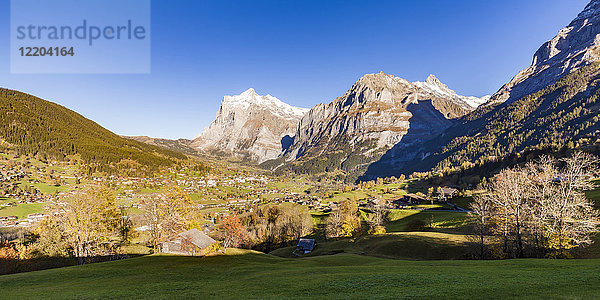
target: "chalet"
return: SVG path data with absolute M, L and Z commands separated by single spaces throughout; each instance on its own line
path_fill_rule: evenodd
M 422 203 L 427 201 L 428 200 L 424 197 L 414 194 L 407 194 L 403 196 L 403 200 L 409 204 L 417 204 Z
M 34 213 L 32 214 L 28 214 L 26 218 L 34 221 L 40 221 L 45 218 L 46 215 L 41 213 Z
M 188 256 L 202 256 L 206 254 L 205 251 L 211 245 L 216 242 L 216 241 L 207 235 L 203 233 L 197 229 L 193 229 L 186 231 L 179 234 L 175 237 L 163 243 L 162 244 L 162 252 L 172 254 Z
M 445 199 L 450 199 L 455 197 L 458 196 L 459 192 L 459 190 L 455 188 L 447 187 L 442 187 L 438 189 L 438 192 L 439 196 Z
M 303 238 L 299 239 L 298 244 L 294 252 L 294 253 L 299 252 L 302 254 L 307 254 L 312 252 L 314 248 L 315 244 L 315 240 L 313 239 L 306 239 Z
M 407 194 L 402 196 L 390 199 L 389 201 L 397 208 L 401 208 L 412 205 L 422 203 L 427 201 L 428 200 L 424 197 L 414 194 Z

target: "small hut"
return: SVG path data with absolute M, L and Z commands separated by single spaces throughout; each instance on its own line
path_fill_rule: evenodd
M 162 252 L 172 254 L 190 256 L 202 256 L 205 254 L 205 250 L 214 243 L 217 242 L 207 235 L 196 229 L 192 229 L 187 231 L 186 231 L 179 234 L 173 238 L 167 241 L 162 244 Z
M 297 246 L 294 252 L 298 252 L 297 251 L 303 254 L 306 254 L 311 253 L 314 248 L 315 244 L 315 240 L 314 239 L 310 239 L 300 238 Z

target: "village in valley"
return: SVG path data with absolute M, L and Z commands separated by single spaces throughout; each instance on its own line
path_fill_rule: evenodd
M 340 207 L 340 202 L 350 200 L 356 202 L 360 210 L 370 212 L 380 209 L 388 211 L 432 211 L 465 213 L 467 209 L 451 203 L 451 199 L 461 198 L 463 192 L 453 187 L 443 186 L 408 193 L 410 180 L 392 178 L 354 184 L 334 183 L 325 184 L 300 176 L 293 178 L 276 177 L 265 172 L 247 168 L 233 170 L 220 167 L 214 172 L 197 172 L 191 167 L 171 168 L 151 177 L 121 176 L 94 174 L 86 174 L 76 161 L 49 162 L 30 157 L 3 154 L 0 160 L 0 183 L 3 192 L 0 196 L 0 229 L 21 228 L 27 230 L 34 228 L 45 218 L 60 215 L 63 211 L 64 202 L 75 195 L 91 187 L 100 186 L 108 187 L 113 193 L 117 206 L 132 223 L 132 230 L 145 237 L 150 226 L 142 221 L 146 202 L 151 198 L 160 196 L 166 187 L 175 186 L 190 199 L 200 223 L 196 228 L 206 235 L 217 236 L 218 223 L 230 216 L 250 213 L 266 205 L 296 205 L 306 208 L 313 216 L 316 222 Z M 141 238 L 134 241 L 145 247 L 151 246 Z

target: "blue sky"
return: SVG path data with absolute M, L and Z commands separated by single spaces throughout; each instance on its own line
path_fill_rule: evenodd
M 318 103 L 329 102 L 341 95 L 363 74 L 382 71 L 413 81 L 425 79 L 431 73 L 460 94 L 480 96 L 493 93 L 522 69 L 530 65 L 534 53 L 542 43 L 551 38 L 584 8 L 589 0 L 507 0 L 353 1 L 210 1 L 152 0 L 152 65 L 150 74 L 136 75 L 18 75 L 10 73 L 10 0 L 0 0 L 0 41 L 0 82 L 0 86 L 23 91 L 60 104 L 76 111 L 118 134 L 174 138 L 192 138 L 211 122 L 218 109 L 223 95 L 238 94 L 251 87 L 261 94 L 270 94 L 292 105 L 309 108 Z

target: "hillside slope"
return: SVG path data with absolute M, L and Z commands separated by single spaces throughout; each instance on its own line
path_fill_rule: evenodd
M 270 298 L 352 299 L 393 298 L 447 299 L 534 298 L 538 299 L 571 298 L 593 299 L 600 293 L 600 260 L 514 260 L 492 261 L 411 261 L 383 259 L 353 255 L 338 255 L 299 259 L 284 259 L 262 254 L 247 253 L 242 255 L 198 258 L 194 257 L 149 256 L 118 261 L 11 275 L 0 276 L 1 298 L 46 298 L 57 299 L 106 298 L 172 298 L 261 299 Z
M 472 111 L 476 106 L 487 98 L 482 99 L 458 95 L 432 75 L 424 82 L 413 82 L 381 72 L 377 74 L 368 74 L 362 77 L 342 96 L 327 104 L 320 104 L 311 109 L 302 119 L 294 136 L 293 144 L 276 160 L 264 164 L 280 172 L 290 171 L 297 173 L 319 174 L 323 173 L 338 174 L 340 179 L 354 180 L 367 169 L 368 165 L 376 161 L 396 144 L 403 148 L 412 148 L 434 137 L 453 124 L 454 120 Z
M 175 140 L 159 138 L 154 138 L 146 136 L 121 136 L 121 137 L 137 141 L 143 143 L 164 148 L 173 151 L 182 153 L 188 155 L 192 156 L 196 156 L 200 155 L 200 151 L 192 146 L 192 140 L 184 139 L 179 139 Z
M 600 31 L 600 0 L 592 0 L 576 18 L 566 27 L 560 30 L 556 36 L 542 45 L 534 55 L 532 65 L 518 73 L 513 79 L 492 96 L 491 102 L 515 101 L 529 94 L 534 93 L 556 82 L 563 77 L 600 59 L 600 39 L 598 35 Z
M 548 149 L 574 148 L 600 142 L 600 63 L 594 63 L 575 72 L 542 90 L 513 102 L 493 105 L 482 108 L 471 114 L 460 119 L 459 122 L 434 139 L 429 141 L 419 148 L 417 156 L 423 158 L 404 164 L 393 163 L 393 156 L 387 155 L 379 162 L 370 166 L 372 172 L 388 169 L 389 174 L 408 173 L 415 171 L 426 171 L 432 168 L 438 169 L 462 167 L 498 160 L 510 154 L 522 152 L 526 150 L 547 148 Z
M 535 54 L 532 65 L 519 73 L 512 81 L 504 86 L 485 104 L 473 112 L 461 118 L 452 126 L 439 135 L 425 143 L 411 149 L 404 149 L 398 152 L 389 152 L 379 161 L 370 166 L 364 177 L 397 175 L 401 173 L 408 174 L 414 171 L 427 171 L 431 169 L 468 168 L 473 165 L 500 160 L 509 155 L 533 149 L 548 149 L 552 151 L 564 148 L 575 148 L 597 143 L 600 138 L 600 104 L 599 100 L 600 58 L 600 0 L 593 0 L 568 26 L 562 29 L 556 37 L 542 45 Z M 417 158 L 411 161 L 401 160 L 406 156 Z
M 20 154 L 37 156 L 43 158 L 63 160 L 68 156 L 78 154 L 83 161 L 93 166 L 91 171 L 110 171 L 120 168 L 119 164 L 136 167 L 142 171 L 150 172 L 161 166 L 168 166 L 172 164 L 178 159 L 186 159 L 185 155 L 154 146 L 123 138 L 115 134 L 75 112 L 57 104 L 21 92 L 5 89 L 0 89 L 0 139 L 13 150 Z

